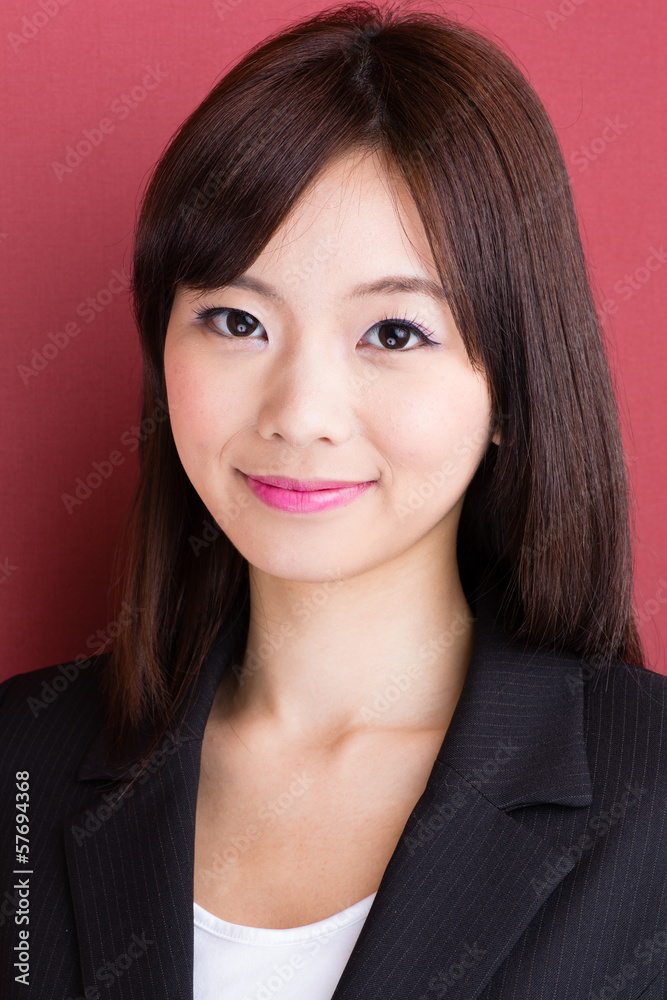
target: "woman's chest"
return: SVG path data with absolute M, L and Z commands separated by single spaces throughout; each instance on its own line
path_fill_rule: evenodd
M 218 771 L 219 757 L 208 766 L 203 754 L 196 818 L 194 899 L 201 907 L 228 921 L 259 927 L 295 927 L 327 918 L 375 892 L 407 821 L 426 784 L 438 748 L 433 740 L 412 741 L 402 749 L 369 758 L 367 754 L 335 762 L 276 753 L 271 760 L 259 753 L 254 761 L 250 755 L 235 761 L 233 753 Z

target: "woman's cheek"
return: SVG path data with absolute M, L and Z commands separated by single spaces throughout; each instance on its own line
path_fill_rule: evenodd
M 478 387 L 470 385 L 470 392 L 461 396 L 460 387 L 448 397 L 443 393 L 432 395 L 424 392 L 421 402 L 396 414 L 396 419 L 386 424 L 386 431 L 379 445 L 393 472 L 393 491 L 399 498 L 414 500 L 415 491 L 422 500 L 428 498 L 431 503 L 456 501 L 467 487 L 486 449 L 490 436 L 490 406 L 486 393 L 480 393 Z
M 174 438 L 178 448 L 187 447 L 199 452 L 205 451 L 209 448 L 219 447 L 219 437 L 223 427 L 223 413 L 226 421 L 228 410 L 221 407 L 221 399 L 226 398 L 200 368 L 177 362 L 170 367 L 165 366 L 168 401 Z

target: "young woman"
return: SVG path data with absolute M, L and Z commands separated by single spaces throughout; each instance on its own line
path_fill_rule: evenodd
M 141 474 L 124 549 L 126 619 L 112 652 L 14 677 L 0 686 L 7 801 L 17 804 L 5 817 L 3 996 L 134 997 L 366 999 L 665 997 L 667 767 L 661 745 L 667 680 L 646 668 L 633 612 L 628 493 L 615 401 L 564 167 L 552 126 L 526 80 L 497 46 L 433 12 L 353 3 L 293 25 L 251 51 L 189 117 L 162 156 L 147 190 L 136 233 L 133 291 L 145 367 Z

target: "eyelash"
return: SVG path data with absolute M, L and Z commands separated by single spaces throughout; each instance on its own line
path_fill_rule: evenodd
M 385 324 L 393 324 L 398 326 L 407 327 L 419 337 L 426 344 L 438 346 L 438 342 L 434 338 L 434 334 L 428 329 L 415 323 L 414 318 L 410 319 L 407 315 L 401 317 L 385 315 L 369 328 L 369 330 Z M 226 307 L 205 307 L 199 310 L 195 310 L 195 314 L 199 322 L 206 324 L 208 320 L 224 312 L 236 312 L 243 313 L 243 310 Z M 398 349 L 394 352 L 384 348 L 384 353 L 406 353 L 416 348 Z M 246 339 L 231 336 L 220 331 L 215 331 L 219 336 L 231 339 Z

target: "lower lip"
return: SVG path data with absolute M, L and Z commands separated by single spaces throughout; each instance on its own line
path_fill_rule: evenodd
M 249 487 L 257 497 L 269 506 L 284 511 L 295 513 L 309 513 L 346 505 L 373 485 L 374 481 L 360 483 L 349 487 L 308 491 L 301 491 L 289 490 L 269 485 L 246 475 L 245 479 Z

